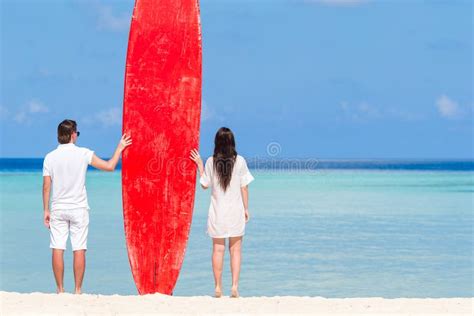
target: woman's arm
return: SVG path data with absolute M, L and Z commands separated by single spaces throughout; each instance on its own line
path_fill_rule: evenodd
M 98 169 L 105 171 L 114 171 L 117 164 L 120 158 L 120 155 L 124 149 L 128 146 L 132 144 L 132 142 L 131 137 L 124 134 L 121 139 L 112 157 L 112 158 L 107 161 L 104 160 L 98 157 L 94 154 L 91 163 L 92 166 Z
M 199 171 L 200 177 L 203 177 L 204 173 L 205 173 L 204 168 L 203 162 L 198 151 L 195 149 L 191 150 L 190 159 L 194 161 L 195 162 L 197 166 Z M 207 189 L 208 187 L 209 186 L 204 186 L 202 183 L 201 186 L 203 189 Z
M 248 222 L 250 218 L 250 215 L 248 209 L 248 185 L 241 187 L 241 192 L 244 208 L 245 212 L 245 216 L 246 222 Z

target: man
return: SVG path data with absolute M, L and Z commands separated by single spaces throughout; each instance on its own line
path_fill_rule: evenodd
M 113 171 L 118 163 L 122 151 L 132 143 L 130 137 L 124 133 L 111 159 L 107 161 L 98 158 L 93 151 L 75 145 L 80 134 L 75 121 L 71 120 L 65 120 L 58 125 L 58 137 L 59 147 L 46 155 L 43 167 L 43 193 L 44 223 L 46 227 L 50 229 L 50 248 L 52 248 L 52 265 L 58 293 L 64 292 L 63 280 L 64 272 L 64 265 L 63 256 L 69 234 L 70 234 L 74 260 L 75 293 L 80 295 L 85 268 L 85 254 L 87 247 L 87 241 L 89 217 L 89 208 L 85 185 L 85 179 L 87 168 L 89 164 L 98 169 L 106 171 Z M 52 194 L 50 194 L 52 185 Z

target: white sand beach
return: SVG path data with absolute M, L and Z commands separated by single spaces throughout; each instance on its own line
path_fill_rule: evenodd
M 363 298 L 330 299 L 319 297 L 253 297 L 233 299 L 226 297 L 218 299 L 209 296 L 189 297 L 172 297 L 158 294 L 141 296 L 97 295 L 87 294 L 80 295 L 64 294 L 59 295 L 39 293 L 24 294 L 7 292 L 0 292 L 1 315 L 151 315 L 168 315 L 172 314 L 189 315 L 297 315 L 301 314 L 314 315 L 472 315 L 474 298 L 456 298 L 428 299 L 408 298 L 387 299 L 375 297 Z

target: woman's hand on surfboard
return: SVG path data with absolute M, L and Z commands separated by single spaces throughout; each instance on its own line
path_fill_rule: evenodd
M 122 135 L 119 145 L 120 149 L 123 150 L 127 147 L 132 144 L 132 140 L 130 135 L 129 137 L 126 133 Z
M 191 150 L 190 159 L 194 161 L 198 166 L 199 167 L 203 167 L 203 162 L 198 151 L 195 149 Z
M 204 173 L 204 167 L 203 162 L 197 149 L 193 149 L 190 154 L 190 159 L 194 161 L 196 164 L 198 168 L 201 177 Z

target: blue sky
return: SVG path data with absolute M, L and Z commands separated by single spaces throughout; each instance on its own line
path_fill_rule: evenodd
M 236 134 L 238 151 L 245 156 L 267 156 L 268 143 L 277 142 L 281 147 L 280 157 L 344 158 L 473 158 L 473 13 L 472 1 L 386 1 L 368 0 L 204 1 L 200 2 L 203 33 L 203 109 L 201 131 L 201 149 L 204 156 L 211 154 L 214 133 L 220 125 L 232 128 Z M 56 146 L 56 126 L 64 118 L 77 119 L 81 133 L 80 145 L 92 148 L 101 156 L 110 156 L 120 136 L 124 67 L 133 0 L 53 1 L 1 0 L 1 92 L 0 97 L 1 157 L 41 157 Z

